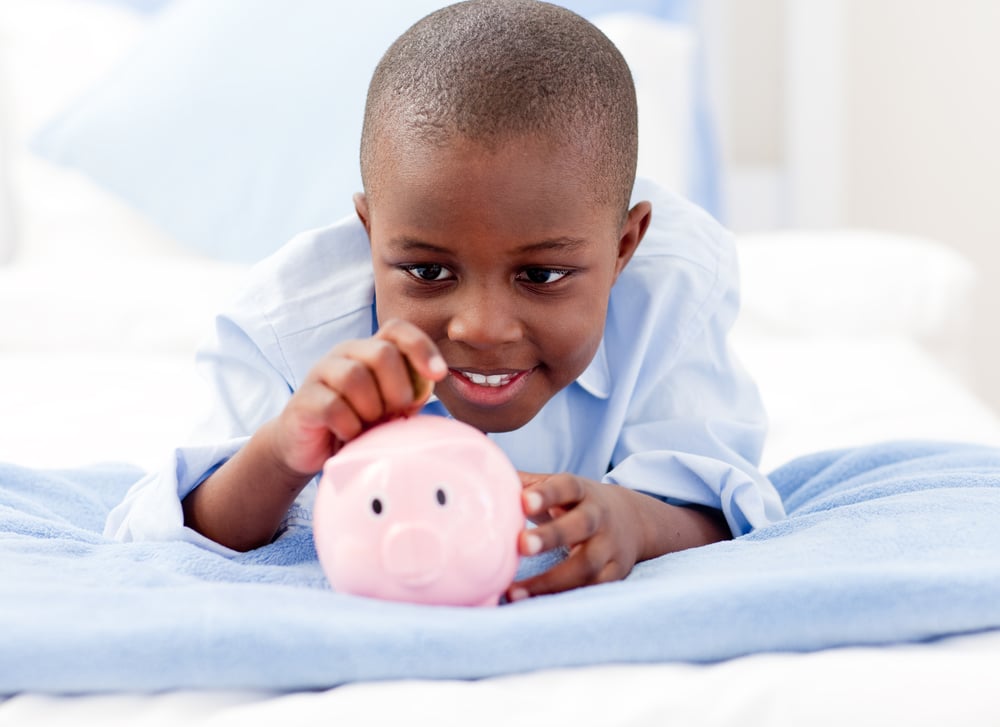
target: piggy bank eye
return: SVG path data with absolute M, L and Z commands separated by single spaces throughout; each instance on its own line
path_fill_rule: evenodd
M 381 499 L 377 498 L 373 498 L 370 505 L 372 512 L 376 515 L 380 515 L 383 511 L 384 507 Z
M 438 488 L 435 494 L 436 500 L 440 506 L 444 506 L 447 501 L 447 497 L 445 492 L 443 488 Z

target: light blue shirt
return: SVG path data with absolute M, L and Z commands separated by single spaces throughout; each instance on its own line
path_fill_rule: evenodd
M 766 432 L 766 418 L 756 387 L 731 353 L 726 337 L 738 313 L 738 271 L 734 238 L 706 213 L 675 195 L 640 180 L 632 196 L 653 202 L 652 222 L 642 243 L 612 289 L 603 339 L 594 359 L 576 381 L 555 395 L 532 420 L 519 430 L 491 435 L 519 470 L 543 473 L 567 472 L 640 490 L 671 502 L 707 505 L 721 510 L 735 536 L 784 517 L 781 500 L 770 482 L 757 468 Z M 184 527 L 181 500 L 223 462 L 234 454 L 260 425 L 278 415 L 313 365 L 339 341 L 369 337 L 377 328 L 369 244 L 361 223 L 353 216 L 331 226 L 301 234 L 253 269 L 249 286 L 228 311 L 218 316 L 214 333 L 196 357 L 214 393 L 209 414 L 188 445 L 178 448 L 164 468 L 138 481 L 107 519 L 105 534 L 123 540 L 188 540 L 220 552 L 233 552 Z M 288 522 L 308 522 L 316 481 L 307 486 L 290 512 Z M 430 401 L 427 410 L 446 415 L 439 401 Z

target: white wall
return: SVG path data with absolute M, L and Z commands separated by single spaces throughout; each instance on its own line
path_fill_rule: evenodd
M 0 265 L 8 262 L 14 254 L 14 245 L 15 233 L 13 217 L 9 195 L 9 181 L 5 176 L 8 172 L 9 154 L 6 124 L 0 122 Z M 5 83 L 5 55 L 0 48 L 0 109 L 4 109 L 8 92 Z
M 728 224 L 738 230 L 765 229 L 785 224 L 786 196 L 783 171 L 785 161 L 784 114 L 785 79 L 784 58 L 785 13 L 784 0 L 704 0 L 701 4 L 704 33 L 707 49 L 710 93 L 720 134 L 721 154 L 725 174 L 722 186 L 724 215 Z
M 729 222 L 737 231 L 775 227 L 865 227 L 927 236 L 955 246 L 973 260 L 981 274 L 982 289 L 973 318 L 972 385 L 1000 410 L 1000 159 L 1000 1 L 981 0 L 706 0 L 714 83 L 727 168 Z
M 958 247 L 975 262 L 981 274 L 981 293 L 972 324 L 977 339 L 973 373 L 976 386 L 1000 409 L 1000 223 L 1000 4 L 994 0 L 849 0 L 846 13 L 846 98 L 845 221 L 849 224 L 897 230 L 925 235 Z

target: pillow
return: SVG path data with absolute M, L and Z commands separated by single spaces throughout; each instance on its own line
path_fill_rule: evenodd
M 8 144 L 8 138 L 10 133 L 8 120 L 9 112 L 9 102 L 7 95 L 6 69 L 8 64 L 6 53 L 2 52 L 7 46 L 6 34 L 0 27 L 0 265 L 7 262 L 13 255 L 14 245 L 13 214 L 10 199 L 9 179 L 10 171 Z
M 361 4 L 332 3 L 325 0 L 301 0 L 291 5 L 265 0 L 177 0 L 162 10 L 141 46 L 77 103 L 51 121 L 35 139 L 35 150 L 47 159 L 83 172 L 123 199 L 178 240 L 201 253 L 224 260 L 253 261 L 262 258 L 302 229 L 324 225 L 352 211 L 351 194 L 361 189 L 357 149 L 369 76 L 385 48 L 414 20 L 447 3 L 440 0 L 374 0 Z M 644 84 L 649 93 L 670 100 L 642 103 L 647 136 L 671 138 L 662 144 L 649 143 L 652 171 L 683 193 L 692 164 L 678 151 L 690 148 L 690 77 L 681 73 L 681 90 L 659 87 L 653 78 Z M 680 50 L 645 56 L 652 59 L 683 58 L 693 46 L 689 37 L 660 34 L 663 44 Z M 655 114 L 685 119 L 660 123 Z
M 351 194 L 360 188 L 357 153 L 365 91 L 371 72 L 385 47 L 413 21 L 444 3 L 432 0 L 375 0 L 362 4 L 331 3 L 326 0 L 301 0 L 292 5 L 265 0 L 181 0 L 162 10 L 141 46 L 72 108 L 45 127 L 35 141 L 36 150 L 49 159 L 83 171 L 134 206 L 177 239 L 214 258 L 256 261 L 302 229 L 324 225 L 352 210 Z
M 8 190 L 0 189 L 0 226 L 7 234 L 0 233 L 0 246 L 14 262 L 62 263 L 76 270 L 111 258 L 156 255 L 172 257 L 191 254 L 122 201 L 80 173 L 57 166 L 28 152 L 28 140 L 46 119 L 63 110 L 75 98 L 98 81 L 134 47 L 147 26 L 147 17 L 113 4 L 83 2 L 79 0 L 1 0 L 0 5 L 0 148 L 0 187 L 9 182 Z
M 639 148 L 637 175 L 651 179 L 687 197 L 692 197 L 692 176 L 698 165 L 697 148 L 692 142 L 693 133 L 692 100 L 694 89 L 693 63 L 696 40 L 694 32 L 688 27 L 655 19 L 636 13 L 615 13 L 593 17 L 593 22 L 618 46 L 629 65 L 636 88 L 638 107 Z
M 168 4 L 171 0 L 94 0 L 108 4 L 121 6 L 138 13 L 151 14 L 158 12 Z
M 969 313 L 976 282 L 975 268 L 959 251 L 929 239 L 871 230 L 858 229 L 819 231 L 792 230 L 742 235 L 738 244 L 742 283 L 741 328 L 759 333 L 800 336 L 830 334 L 854 337 L 875 337 L 896 336 L 917 340 L 947 337 L 970 319 Z
M 13 255 L 15 243 L 12 206 L 10 201 L 8 155 L 6 144 L 6 133 L 2 123 L 4 114 L 0 110 L 0 265 L 9 261 Z M 0 66 L 0 75 L 4 71 Z
M 213 318 L 246 284 L 247 266 L 217 261 L 164 257 L 136 258 L 123 257 L 104 260 L 82 271 L 79 266 L 19 264 L 0 267 L 0 344 L 0 352 L 62 354 L 70 352 L 109 353 L 174 354 L 190 360 L 205 333 L 211 330 Z

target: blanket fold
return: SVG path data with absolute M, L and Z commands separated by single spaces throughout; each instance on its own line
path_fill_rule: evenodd
M 100 535 L 105 515 L 141 473 L 128 466 L 108 465 L 73 471 L 41 471 L 0 464 L 0 695 L 23 691 L 86 692 L 188 688 L 311 689 L 353 681 L 398 678 L 475 678 L 546 668 L 611 662 L 716 661 L 761 651 L 807 651 L 840 646 L 921 641 L 959 633 L 1000 628 L 1000 449 L 941 442 L 895 442 L 810 455 L 793 461 L 771 474 L 790 514 L 787 519 L 734 540 L 665 556 L 638 565 L 626 581 L 485 609 L 442 608 L 375 601 L 331 592 L 317 563 L 309 530 L 293 529 L 265 548 L 229 559 L 185 543 L 117 543 Z M 543 568 L 546 562 L 526 561 L 522 572 Z

